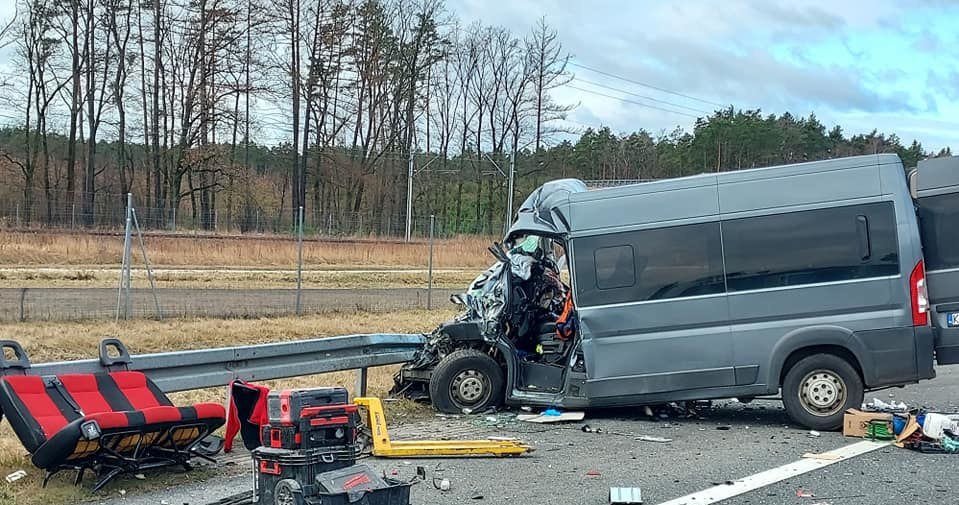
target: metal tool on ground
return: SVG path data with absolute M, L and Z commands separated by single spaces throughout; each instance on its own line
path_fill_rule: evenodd
M 392 441 L 389 437 L 385 415 L 380 399 L 373 397 L 360 397 L 353 400 L 355 404 L 365 408 L 367 412 L 367 423 L 372 439 L 372 455 L 379 457 L 420 457 L 443 456 L 516 456 L 532 451 L 532 447 L 520 441 L 510 440 L 446 440 L 442 441 L 422 440 Z

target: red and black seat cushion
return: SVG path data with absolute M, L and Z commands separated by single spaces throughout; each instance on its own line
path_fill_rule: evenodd
M 15 376 L 0 377 L 0 407 L 26 449 L 33 454 L 33 463 L 38 467 L 50 469 L 66 464 L 77 464 L 102 452 L 120 453 L 129 456 L 155 445 L 185 449 L 225 422 L 225 408 L 217 404 L 199 404 L 189 407 L 176 407 L 142 372 L 115 372 L 110 374 L 65 374 L 57 377 Z M 102 435 L 98 439 L 86 440 L 80 426 L 89 421 L 96 421 Z
M 195 421 L 206 426 L 212 430 L 222 425 L 227 420 L 224 405 L 213 403 L 198 403 L 190 406 L 174 407 L 172 403 L 158 387 L 141 372 L 124 371 L 122 372 L 112 372 L 102 379 L 105 398 L 117 408 L 125 408 L 142 412 L 147 423 L 175 422 L 186 423 Z

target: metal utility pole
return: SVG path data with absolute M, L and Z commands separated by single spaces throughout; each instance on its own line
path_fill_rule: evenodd
M 411 239 L 412 223 L 412 209 L 413 187 L 414 165 L 414 152 L 413 154 L 412 143 L 409 150 L 408 172 L 406 219 L 405 239 L 408 243 Z
M 514 180 L 515 174 L 515 165 L 516 153 L 514 150 L 510 157 L 510 161 L 508 179 L 508 192 L 506 221 L 505 221 L 507 231 L 512 223 L 513 215 Z
M 298 250 L 297 273 L 297 282 L 296 301 L 295 312 L 297 316 L 301 315 L 301 296 L 303 249 L 303 234 L 304 212 L 303 206 L 299 206 L 298 211 Z
M 427 304 L 427 310 L 431 310 L 432 306 L 433 273 L 433 255 L 434 235 L 435 215 L 430 215 L 429 228 L 429 249 L 428 272 L 428 281 Z

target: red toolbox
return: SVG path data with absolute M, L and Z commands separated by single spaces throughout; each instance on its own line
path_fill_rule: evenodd
M 309 416 L 313 408 L 342 405 L 346 405 L 350 402 L 346 388 L 334 387 L 322 387 L 324 388 L 294 389 L 272 391 L 268 394 L 267 403 L 267 411 L 270 424 L 277 426 L 291 426 L 303 418 Z
M 310 449 L 355 444 L 359 417 L 356 405 L 346 403 L 346 391 L 341 388 L 317 388 L 313 389 L 291 390 L 271 392 L 268 399 L 269 423 L 262 427 L 260 436 L 262 445 L 267 447 L 289 449 Z

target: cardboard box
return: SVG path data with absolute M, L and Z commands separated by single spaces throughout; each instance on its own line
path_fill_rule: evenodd
M 843 435 L 849 437 L 857 437 L 862 438 L 865 436 L 868 425 L 871 421 L 878 420 L 889 422 L 889 432 L 892 433 L 893 429 L 892 425 L 893 415 L 890 413 L 870 412 L 866 412 L 856 409 L 848 409 L 844 415 L 843 431 Z

